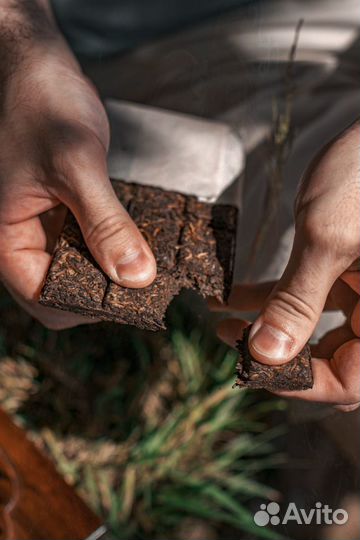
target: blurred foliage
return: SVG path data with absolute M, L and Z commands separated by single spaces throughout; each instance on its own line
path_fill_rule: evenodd
M 118 326 L 101 324 L 56 333 L 43 328 L 17 309 L 5 294 L 1 294 L 0 365 L 0 403 L 23 423 L 38 446 L 50 455 L 68 482 L 74 485 L 91 506 L 109 523 L 118 538 L 216 538 L 216 530 L 226 527 L 241 538 L 240 531 L 245 533 L 244 538 L 280 538 L 273 530 L 254 526 L 251 504 L 256 498 L 276 500 L 279 494 L 259 481 L 260 472 L 280 465 L 284 457 L 274 452 L 273 442 L 282 430 L 271 427 L 271 412 L 283 409 L 283 402 L 265 395 L 232 388 L 237 353 L 218 343 L 204 308 L 195 297 L 185 295 L 170 309 L 167 332 L 153 334 Z

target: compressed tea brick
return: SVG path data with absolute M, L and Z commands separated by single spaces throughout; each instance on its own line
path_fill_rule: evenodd
M 236 232 L 236 212 L 233 207 L 225 205 L 211 205 L 205 204 L 193 198 L 188 198 L 185 210 L 185 223 L 182 234 L 181 242 L 182 248 L 179 253 L 179 262 L 180 268 L 187 277 L 190 287 L 199 289 L 204 296 L 215 296 L 214 291 L 225 290 L 227 295 L 231 288 L 232 276 L 232 266 L 234 259 L 234 251 L 235 247 L 234 240 Z M 224 295 L 218 295 L 219 300 L 224 300 Z
M 253 358 L 250 353 L 248 345 L 248 341 L 251 325 L 243 330 L 243 338 L 237 342 L 237 347 L 239 351 L 240 355 L 236 368 L 237 379 L 235 384 L 237 386 L 258 389 L 265 389 L 271 391 L 297 391 L 312 388 L 313 384 L 313 377 L 311 365 L 311 352 L 308 343 L 295 358 L 288 362 L 281 365 L 271 366 L 262 363 Z
M 53 259 L 38 302 L 44 305 L 70 311 L 104 320 L 134 325 L 140 328 L 155 330 L 164 328 L 164 319 L 167 308 L 171 301 L 183 288 L 194 289 L 205 297 L 214 296 L 220 301 L 227 301 L 232 281 L 236 233 L 237 208 L 227 205 L 213 205 L 198 201 L 195 197 L 133 183 L 113 181 L 114 191 L 151 247 L 157 262 L 158 275 L 151 285 L 142 289 L 134 289 L 118 286 L 106 276 L 90 254 L 84 242 L 79 226 L 70 212 L 67 217 L 64 228 L 56 246 Z
M 151 248 L 157 262 L 158 272 L 165 270 L 169 271 L 175 268 L 179 245 L 179 239 L 182 232 L 186 199 L 183 195 L 154 188 L 150 188 L 145 186 L 132 184 L 133 188 L 133 196 L 126 208 Z

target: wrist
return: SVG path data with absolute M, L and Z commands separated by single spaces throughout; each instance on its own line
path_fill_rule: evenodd
M 0 41 L 8 42 L 9 32 L 14 33 L 13 40 L 15 43 L 43 39 L 51 39 L 58 31 L 49 1 L 50 0 L 0 0 Z
M 54 19 L 48 0 L 34 0 L 30 2 L 21 0 L 0 0 L 0 90 L 12 75 L 24 66 L 32 62 L 34 58 L 42 59 L 54 54 L 64 58 L 64 62 L 71 62 L 78 70 L 78 65 L 59 30 Z

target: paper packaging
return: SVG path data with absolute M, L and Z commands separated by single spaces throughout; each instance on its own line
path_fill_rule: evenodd
M 226 124 L 127 102 L 112 100 L 106 100 L 106 106 L 111 128 L 111 142 L 108 160 L 109 174 L 111 178 L 137 182 L 193 195 L 207 202 L 221 202 L 235 205 L 240 209 L 241 197 L 241 176 L 244 166 L 244 155 L 243 146 L 238 136 Z

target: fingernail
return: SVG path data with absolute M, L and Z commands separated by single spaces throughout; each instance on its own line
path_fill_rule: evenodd
M 293 339 L 288 335 L 276 328 L 265 323 L 261 322 L 262 323 L 255 323 L 251 330 L 249 338 L 252 348 L 261 355 L 266 358 L 276 360 L 288 360 L 293 347 Z
M 156 273 L 156 269 L 154 267 L 154 262 L 150 256 L 143 250 L 139 252 L 131 252 L 121 258 L 121 262 L 117 264 L 115 269 L 117 277 L 117 283 L 128 286 L 145 286 L 151 283 L 155 277 Z

